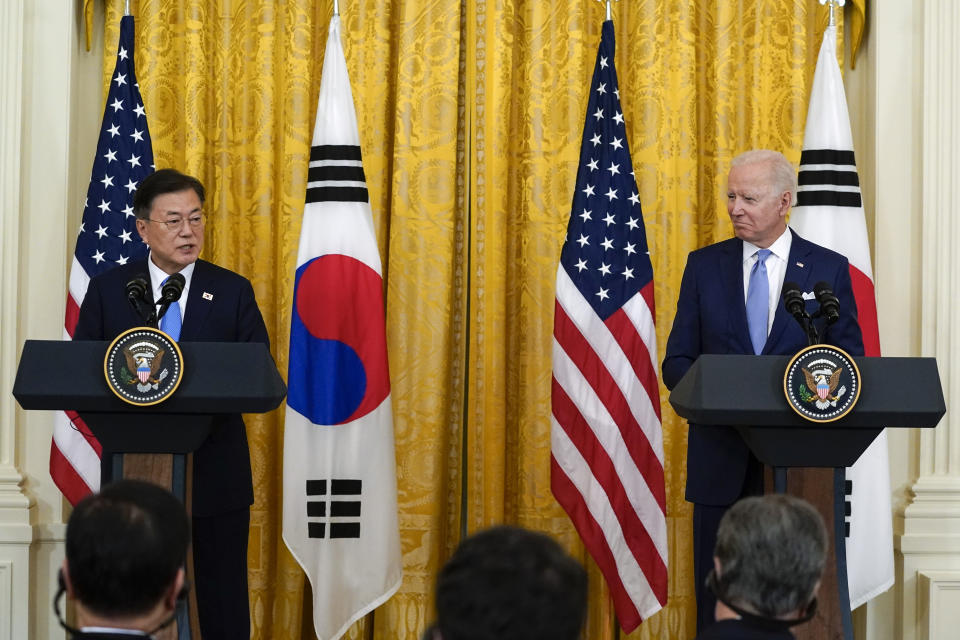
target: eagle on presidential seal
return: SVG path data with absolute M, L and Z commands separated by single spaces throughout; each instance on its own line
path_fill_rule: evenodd
M 158 349 L 155 353 L 147 350 L 135 350 L 125 346 L 123 352 L 128 370 L 136 376 L 129 384 L 136 383 L 139 391 L 144 392 L 151 388 L 156 389 L 159 383 L 165 377 L 165 370 L 158 375 L 163 362 L 165 349 Z
M 811 371 L 806 368 L 801 369 L 804 375 L 806 386 L 810 393 L 802 395 L 806 401 L 814 403 L 817 408 L 822 410 L 832 405 L 836 406 L 836 401 L 846 393 L 846 387 L 842 386 L 837 389 L 843 369 L 842 367 L 834 370 L 827 368 L 819 368 Z

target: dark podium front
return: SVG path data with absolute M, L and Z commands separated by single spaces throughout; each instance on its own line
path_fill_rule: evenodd
M 806 420 L 792 410 L 784 397 L 783 380 L 790 356 L 767 356 L 706 354 L 699 357 L 671 393 L 670 402 L 679 416 L 699 425 L 734 425 L 758 460 L 774 467 L 851 467 L 884 428 L 934 428 L 945 413 L 945 403 L 935 358 L 854 357 L 861 374 L 861 393 L 857 404 L 847 416 L 830 423 L 817 423 Z
M 104 359 L 110 343 L 94 341 L 50 341 L 28 340 L 24 345 L 12 393 L 23 409 L 75 411 L 107 452 L 112 452 L 113 477 L 135 477 L 166 486 L 185 502 L 189 511 L 190 493 L 189 455 L 207 439 L 214 417 L 219 414 L 264 413 L 279 407 L 287 389 L 265 344 L 260 343 L 204 342 L 179 342 L 185 368 L 180 385 L 171 397 L 156 405 L 141 407 L 125 403 L 108 388 L 104 374 Z M 191 597 L 190 612 L 183 611 L 177 622 L 179 638 L 200 638 L 195 615 L 195 598 Z
M 861 394 L 850 413 L 834 422 L 820 423 L 805 420 L 790 407 L 784 395 L 784 379 L 790 356 L 769 356 L 701 354 L 674 389 L 669 399 L 677 414 L 695 424 L 733 426 L 758 460 L 775 469 L 779 489 L 785 488 L 786 468 L 805 468 L 798 480 L 821 499 L 807 497 L 819 508 L 833 534 L 835 562 L 828 565 L 820 591 L 818 617 L 794 630 L 798 639 L 854 638 L 846 573 L 844 469 L 853 465 L 884 428 L 935 427 L 945 413 L 945 404 L 935 358 L 854 358 L 861 375 Z M 835 468 L 826 476 L 810 468 Z

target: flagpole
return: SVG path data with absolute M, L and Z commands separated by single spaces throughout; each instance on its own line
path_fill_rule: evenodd
M 605 2 L 606 8 L 606 20 L 608 21 L 612 20 L 611 0 L 597 0 L 597 2 Z
M 339 10 L 339 4 L 338 0 L 334 0 L 334 8 L 333 12 L 335 16 L 339 16 L 340 15 Z
M 125 4 L 124 15 L 129 17 L 130 13 L 130 0 L 125 0 Z
M 845 4 L 845 0 L 819 0 L 820 5 L 829 4 L 829 15 L 828 26 L 834 27 L 836 26 L 835 9 L 836 6 L 843 7 Z M 608 1 L 609 6 L 609 0 Z

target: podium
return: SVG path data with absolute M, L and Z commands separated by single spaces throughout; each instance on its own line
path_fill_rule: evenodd
M 206 342 L 184 342 L 179 344 L 184 364 L 182 379 L 175 393 L 160 404 L 140 408 L 124 402 L 109 389 L 104 376 L 104 360 L 110 342 L 27 340 L 24 345 L 12 393 L 22 408 L 28 410 L 60 410 L 77 412 L 106 451 L 119 452 L 113 456 L 114 477 L 131 476 L 165 486 L 184 501 L 190 513 L 190 476 L 187 455 L 203 445 L 217 414 L 264 413 L 279 407 L 286 393 L 286 387 L 266 346 L 260 343 Z M 180 638 L 199 638 L 195 616 L 184 610 L 177 620 Z M 190 611 L 196 612 L 195 598 L 191 595 Z M 192 563 L 188 557 L 188 573 L 192 573 Z
M 830 581 L 825 577 L 820 599 L 822 611 L 826 610 L 831 620 L 822 621 L 828 629 L 843 629 L 842 638 L 853 639 L 846 571 L 842 474 L 845 467 L 852 466 L 884 428 L 933 428 L 945 413 L 945 403 L 935 358 L 854 357 L 861 374 L 861 392 L 858 402 L 847 415 L 833 422 L 819 423 L 805 420 L 790 407 L 784 395 L 784 374 L 792 356 L 767 356 L 704 354 L 699 357 L 672 391 L 670 401 L 677 414 L 696 425 L 733 425 L 756 458 L 772 468 L 835 468 L 840 498 L 825 519 L 833 524 L 837 571 L 833 579 L 835 593 L 823 593 Z M 839 606 L 822 606 L 831 597 Z M 796 629 L 798 637 L 804 632 L 802 626 Z

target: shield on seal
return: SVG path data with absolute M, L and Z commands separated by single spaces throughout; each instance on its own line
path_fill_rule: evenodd
M 825 378 L 822 375 L 820 379 L 817 383 L 816 387 L 816 391 L 818 396 L 821 400 L 825 400 L 828 396 L 830 391 L 829 386 Z
M 145 383 L 149 380 L 150 374 L 150 369 L 145 360 L 141 360 L 141 364 L 137 367 L 137 376 L 141 383 Z

